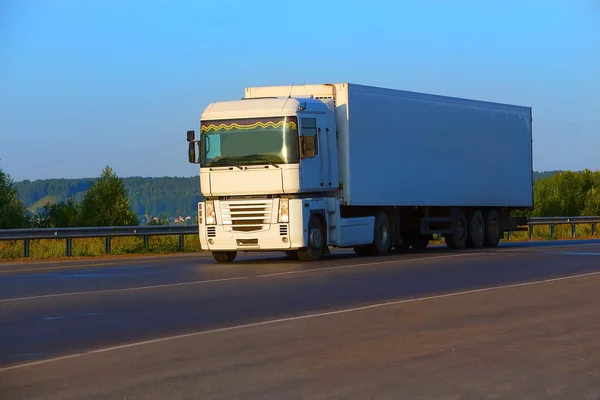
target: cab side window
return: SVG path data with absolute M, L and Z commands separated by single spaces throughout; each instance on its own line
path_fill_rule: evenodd
M 318 154 L 318 150 L 317 127 L 316 118 L 301 118 L 301 126 L 302 124 L 301 130 L 302 136 L 306 137 L 310 136 L 314 137 L 314 155 Z

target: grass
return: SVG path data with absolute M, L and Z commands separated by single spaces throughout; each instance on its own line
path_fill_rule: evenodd
M 182 252 L 179 248 L 179 235 L 172 235 L 168 236 L 150 236 L 148 240 L 148 248 L 144 247 L 143 237 L 119 237 L 111 239 L 111 255 L 120 255 L 167 254 Z M 64 258 L 66 254 L 66 241 L 62 239 L 43 239 L 41 240 L 31 240 L 30 245 L 30 259 L 55 259 Z M 72 257 L 98 257 L 105 256 L 105 238 L 83 238 L 72 240 Z M 572 239 L 571 225 L 556 225 L 554 237 L 550 236 L 550 226 L 534 226 L 534 240 Z M 23 259 L 23 241 L 0 241 L 0 261 L 7 260 L 16 260 Z M 197 252 L 201 251 L 198 235 L 184 235 L 184 252 Z M 576 228 L 576 238 L 587 238 L 592 237 L 592 227 L 588 224 L 578 224 Z M 512 232 L 510 241 L 524 241 L 529 240 L 529 232 Z M 443 243 L 443 241 L 436 240 L 431 243 Z M 595 237 L 599 237 L 599 229 L 597 229 Z M 504 241 L 508 240 L 506 234 Z
M 144 247 L 143 237 L 117 237 L 111 239 L 111 255 L 168 254 L 182 252 L 179 248 L 179 235 L 171 235 L 167 236 L 149 236 L 148 241 L 148 248 Z M 30 241 L 30 259 L 58 259 L 66 256 L 66 239 L 42 239 Z M 72 240 L 72 257 L 98 257 L 106 255 L 104 238 L 83 238 Z M 15 260 L 23 258 L 23 240 L 17 241 L 0 241 L 0 260 Z M 198 235 L 184 235 L 184 247 L 183 252 L 196 252 L 201 251 Z

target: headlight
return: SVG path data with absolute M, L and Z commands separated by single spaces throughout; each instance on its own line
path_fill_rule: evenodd
M 214 201 L 207 201 L 205 202 L 206 210 L 206 225 L 215 225 L 216 223 L 216 219 L 214 205 Z
M 289 221 L 289 199 L 285 199 L 281 198 L 279 204 L 279 213 L 278 222 L 281 223 L 288 223 Z

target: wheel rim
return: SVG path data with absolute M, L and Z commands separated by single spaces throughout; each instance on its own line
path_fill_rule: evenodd
M 493 219 L 491 225 L 491 230 L 494 238 L 498 237 L 499 235 L 499 226 L 497 221 L 495 220 L 497 219 Z
M 478 235 L 478 238 L 482 239 L 484 236 L 484 229 L 483 225 L 479 219 L 476 222 L 476 231 Z
M 457 225 L 457 230 L 458 236 L 459 238 L 463 238 L 465 235 L 466 230 L 465 229 L 465 224 L 463 220 L 460 220 Z
M 380 227 L 379 225 L 379 233 L 380 241 L 379 241 L 381 245 L 385 245 L 387 243 L 389 235 L 388 236 L 388 232 L 385 226 L 381 225 Z
M 311 247 L 316 248 L 318 248 L 317 249 L 322 247 L 322 234 L 319 228 L 312 228 L 309 235 L 309 240 Z

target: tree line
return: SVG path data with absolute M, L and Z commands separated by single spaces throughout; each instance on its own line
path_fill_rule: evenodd
M 138 225 L 138 216 L 131 209 L 131 204 L 121 178 L 108 166 L 103 169 L 100 176 L 85 192 L 80 201 L 72 197 L 65 201 L 60 201 L 53 204 L 48 203 L 43 206 L 41 211 L 34 213 L 28 212 L 23 202 L 18 195 L 18 191 L 10 176 L 0 168 L 0 229 L 31 228 L 81 227 L 90 226 L 129 226 Z
M 110 167 L 106 167 L 99 178 L 89 184 L 71 183 L 73 194 L 66 200 L 52 203 L 48 202 L 38 211 L 34 213 L 28 211 L 19 195 L 17 186 L 0 167 L 0 229 L 35 227 L 122 226 L 138 225 L 140 220 L 135 210 L 136 206 L 135 201 L 131 201 L 123 179 L 117 176 Z M 534 183 L 534 210 L 530 212 L 521 212 L 517 214 L 535 217 L 572 216 L 600 216 L 600 171 L 585 170 L 580 172 L 562 171 L 543 173 L 536 173 L 537 178 Z M 199 187 L 192 190 L 178 180 L 166 198 L 177 198 L 183 207 L 196 209 L 197 203 L 200 199 Z M 138 191 L 159 198 L 163 195 L 144 178 L 130 178 L 138 181 Z M 167 223 L 164 217 L 157 218 L 149 217 L 150 224 L 163 224 Z M 196 186 L 198 179 L 189 178 L 190 186 Z M 82 187 L 88 187 L 82 193 Z
M 539 180 L 534 183 L 534 210 L 523 214 L 528 216 L 537 217 L 582 216 L 600 216 L 600 171 L 583 170 L 579 172 L 569 171 L 561 171 L 556 173 L 551 176 Z
M 195 217 L 197 213 L 197 203 L 202 200 L 199 178 L 195 177 L 123 177 L 123 183 L 131 203 L 131 210 L 140 217 L 140 221 L 144 222 L 156 218 L 160 219 L 169 218 L 173 220 L 177 218 Z M 40 211 L 47 202 L 53 203 L 67 200 L 71 198 L 81 201 L 85 193 L 95 182 L 97 178 L 83 178 L 79 179 L 47 179 L 31 181 L 27 180 L 15 183 L 19 197 L 23 202 L 28 210 L 34 213 Z

